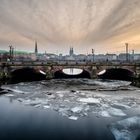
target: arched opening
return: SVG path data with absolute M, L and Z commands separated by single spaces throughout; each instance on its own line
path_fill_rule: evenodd
M 106 69 L 102 71 L 97 74 L 100 79 L 104 79 L 117 80 L 132 81 L 134 78 L 134 72 L 130 70 L 122 68 L 109 68 L 111 69 Z
M 10 75 L 11 75 L 11 77 L 10 82 L 12 83 L 25 82 L 32 81 L 36 81 L 45 80 L 46 78 L 46 73 L 41 70 L 36 69 L 27 67 L 23 68 L 17 69 L 13 71 L 12 71 Z
M 69 68 L 65 69 L 59 70 L 54 73 L 54 78 L 57 79 L 63 79 L 78 78 L 89 78 L 90 80 L 91 77 L 89 72 L 85 70 L 81 69 L 72 68 Z

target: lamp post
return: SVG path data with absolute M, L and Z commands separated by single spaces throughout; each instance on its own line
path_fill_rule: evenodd
M 14 47 L 11 45 L 10 44 L 9 49 L 10 47 L 9 54 L 10 61 L 12 61 L 14 57 Z
M 12 56 L 12 45 L 10 45 L 9 48 L 10 48 L 9 53 L 9 57 L 11 62 Z

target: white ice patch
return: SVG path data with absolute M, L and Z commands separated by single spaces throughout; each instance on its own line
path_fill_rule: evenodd
M 51 107 L 48 105 L 44 105 L 43 108 L 45 109 L 49 109 Z
M 23 91 L 16 89 L 15 89 L 8 87 L 2 87 L 3 89 L 11 91 L 17 93 L 25 93 Z
M 123 103 L 113 103 L 112 106 L 116 108 L 123 109 L 127 109 L 132 108 L 130 106 L 122 104 Z
M 78 100 L 78 101 L 86 103 L 92 103 L 99 104 L 100 102 L 100 100 L 96 98 L 81 98 L 79 99 Z
M 15 88 L 17 87 L 14 88 L 6 86 L 2 86 L 2 89 L 12 91 L 10 92 L 19 93 L 23 93 L 21 94 L 26 93 L 30 93 L 28 92 L 17 89 Z
M 116 88 L 122 86 L 120 87 L 124 86 L 127 86 L 131 84 L 131 82 L 127 81 L 111 80 L 109 81 L 102 81 L 96 80 L 95 83 L 96 84 L 100 86 L 112 88 Z
M 113 108 L 109 108 L 108 111 L 108 113 L 112 116 L 126 116 L 126 114 L 120 109 Z
M 63 94 L 67 93 L 67 91 L 57 91 L 56 94 Z
M 84 109 L 81 107 L 75 107 L 70 110 L 74 113 L 79 113 Z
M 63 98 L 65 96 L 62 94 L 57 95 L 61 98 Z
M 71 117 L 67 117 L 72 120 L 77 120 L 79 118 L 76 116 L 69 116 Z
M 139 135 L 140 137 L 140 118 L 139 116 L 135 116 L 135 117 L 130 118 L 120 121 L 118 121 L 118 122 L 111 125 L 110 128 L 111 131 L 114 135 L 116 140 L 136 140 Z
M 42 100 L 38 98 L 32 99 L 25 99 L 20 98 L 16 99 L 20 102 L 21 102 L 26 105 L 32 105 L 30 106 L 40 107 L 42 105 L 46 105 L 47 104 L 47 100 L 43 99 L 45 100 L 42 99 Z
M 5 96 L 9 97 L 13 97 L 15 95 L 11 94 L 5 94 Z

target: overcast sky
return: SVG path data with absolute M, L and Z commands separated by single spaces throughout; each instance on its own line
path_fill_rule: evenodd
M 34 51 L 34 41 L 37 40 L 38 42 L 38 48 L 41 53 L 45 51 L 55 53 L 67 53 L 71 44 L 73 46 L 76 53 L 91 53 L 91 49 L 94 48 L 96 53 L 117 53 L 125 51 L 124 43 L 127 42 L 130 44 L 130 51 L 134 48 L 136 52 L 140 52 L 140 0 L 0 0 L 0 49 L 9 49 L 8 45 L 12 44 L 17 50 L 25 50 Z

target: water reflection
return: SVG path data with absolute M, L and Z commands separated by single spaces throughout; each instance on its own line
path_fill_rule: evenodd
M 87 118 L 82 118 L 76 121 L 69 120 L 65 117 L 61 117 L 57 112 L 50 110 L 42 110 L 36 109 L 32 107 L 26 107 L 17 102 L 10 103 L 8 99 L 4 97 L 5 98 L 1 97 L 0 100 L 0 131 L 0 139 L 3 140 L 10 140 L 8 139 L 15 140 L 19 139 L 22 140 L 45 140 L 43 139 L 53 140 L 101 140 L 105 139 L 110 140 L 114 140 L 114 137 L 106 126 L 111 122 L 111 119 L 100 119 L 92 115 Z
M 66 74 L 69 75 L 77 75 L 82 73 L 84 71 L 82 69 L 74 68 L 69 68 L 61 70 Z

